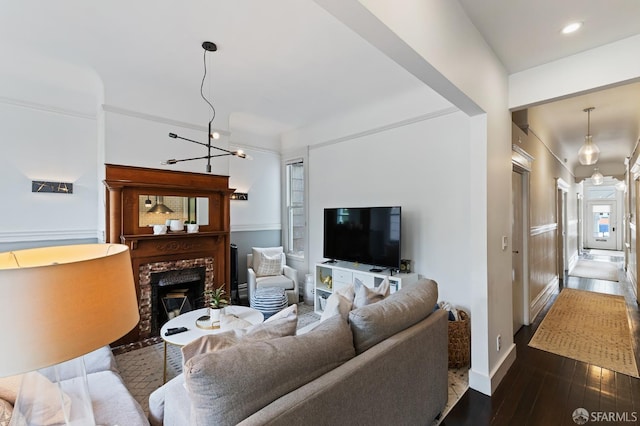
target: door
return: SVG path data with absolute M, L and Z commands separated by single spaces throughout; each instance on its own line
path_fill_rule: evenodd
M 588 201 L 587 208 L 585 217 L 587 226 L 585 234 L 587 246 L 589 248 L 597 249 L 616 250 L 617 246 L 617 242 L 616 205 L 616 201 Z
M 567 231 L 567 225 L 566 192 L 562 189 L 557 189 L 557 216 L 558 220 L 557 231 L 557 271 L 559 279 L 561 285 L 563 285 L 565 276 L 568 274 L 568 261 L 566 237 Z
M 513 321 L 513 334 L 515 335 L 524 323 L 525 304 L 524 289 L 524 246 L 523 241 L 524 219 L 524 212 L 523 175 L 516 171 L 512 171 L 512 201 L 513 205 L 512 209 L 513 213 L 512 222 L 512 299 Z

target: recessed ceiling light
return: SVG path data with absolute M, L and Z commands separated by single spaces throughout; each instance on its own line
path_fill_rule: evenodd
M 565 34 L 569 34 L 574 32 L 581 28 L 583 24 L 582 22 L 574 22 L 567 25 L 562 29 L 562 33 Z

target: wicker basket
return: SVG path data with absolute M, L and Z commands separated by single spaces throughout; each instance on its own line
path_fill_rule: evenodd
M 458 310 L 460 320 L 456 321 L 448 321 L 448 368 L 456 368 L 469 367 L 470 363 L 470 342 L 471 338 L 470 333 L 470 324 L 469 315 L 465 312 L 461 310 Z

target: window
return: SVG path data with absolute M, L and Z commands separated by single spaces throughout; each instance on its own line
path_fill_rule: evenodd
M 304 252 L 306 240 L 306 224 L 304 204 L 305 194 L 304 169 L 304 164 L 302 158 L 286 163 L 286 200 L 287 218 L 286 231 L 287 253 L 295 256 L 304 257 Z

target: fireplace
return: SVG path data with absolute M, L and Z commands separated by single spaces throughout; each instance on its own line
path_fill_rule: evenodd
M 139 338 L 143 339 L 160 335 L 159 331 L 163 323 L 177 314 L 203 307 L 202 296 L 205 290 L 210 290 L 214 288 L 214 258 L 205 258 L 149 263 L 140 266 L 139 282 L 141 295 L 140 304 Z M 162 302 L 182 302 L 182 300 L 171 301 L 165 300 L 169 294 L 180 300 L 180 293 L 184 293 L 184 305 L 174 306 L 165 311 L 166 306 Z
M 165 322 L 183 313 L 203 307 L 203 300 L 202 296 L 205 288 L 205 271 L 203 267 L 151 273 L 150 283 L 151 287 L 151 336 L 157 336 L 160 328 Z
M 115 346 L 138 342 L 157 335 L 164 321 L 163 315 L 173 315 L 180 306 L 169 309 L 172 313 L 165 313 L 161 297 L 180 296 L 182 289 L 191 308 L 199 307 L 197 298 L 205 291 L 224 286 L 227 294 L 231 294 L 230 267 L 230 195 L 234 190 L 228 187 L 228 176 L 224 176 L 107 164 L 105 183 L 107 191 L 106 242 L 126 244 L 130 250 L 134 279 L 139 302 L 140 322 L 128 335 L 111 344 Z M 167 197 L 174 196 L 196 201 L 207 208 L 197 210 L 199 227 L 199 232 L 172 231 L 162 235 L 153 235 L 153 227 L 140 220 L 140 212 L 149 213 L 145 210 L 144 199 L 150 195 Z M 188 281 L 180 282 L 194 273 L 200 277 L 204 274 L 203 282 Z M 162 214 L 152 223 L 164 223 L 166 218 Z M 154 292 L 152 282 L 158 284 Z M 164 278 L 163 285 L 158 285 Z

